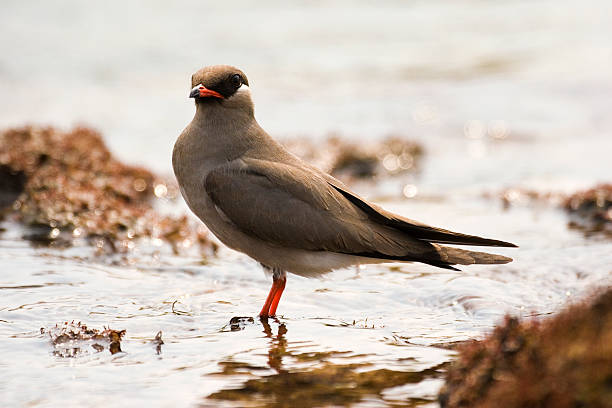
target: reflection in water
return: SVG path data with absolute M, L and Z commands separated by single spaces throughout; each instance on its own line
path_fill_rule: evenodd
M 264 333 L 266 337 L 271 339 L 268 350 L 268 365 L 278 373 L 283 373 L 287 371 L 282 370 L 282 356 L 286 353 L 287 341 L 284 336 L 287 332 L 286 324 L 278 322 L 278 318 L 273 320 L 278 324 L 278 328 L 276 336 L 273 335 L 272 329 L 267 318 L 262 318 L 261 322 L 264 328 Z
M 433 399 L 417 398 L 408 398 L 402 401 L 390 400 L 384 393 L 390 389 L 440 377 L 447 364 L 443 363 L 420 371 L 402 371 L 383 368 L 374 368 L 372 362 L 373 355 L 355 355 L 352 351 L 298 352 L 299 348 L 297 340 L 290 344 L 286 336 L 288 332 L 287 325 L 277 320 L 262 319 L 263 332 L 268 341 L 267 367 L 236 361 L 226 361 L 219 363 L 223 370 L 213 375 L 235 376 L 241 379 L 246 375 L 252 378 L 208 395 L 206 399 L 221 400 L 242 406 L 271 407 L 283 407 L 348 406 L 365 400 L 378 402 L 382 404 L 398 404 L 405 406 L 416 406 L 433 403 Z M 274 374 L 266 375 L 270 369 L 274 370 Z M 338 359 L 346 362 L 337 364 Z
M 165 344 L 162 339 L 162 331 L 159 331 L 156 335 L 152 343 L 155 347 L 156 353 L 157 355 L 161 355 L 162 351 L 162 347 L 161 346 Z

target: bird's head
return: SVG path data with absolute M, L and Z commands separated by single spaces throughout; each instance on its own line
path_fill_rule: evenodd
M 224 65 L 216 65 L 202 68 L 192 75 L 191 85 L 190 98 L 195 98 L 196 105 L 206 105 L 221 104 L 227 107 L 248 109 L 252 111 L 253 105 L 250 94 L 247 77 L 242 71 L 232 66 Z

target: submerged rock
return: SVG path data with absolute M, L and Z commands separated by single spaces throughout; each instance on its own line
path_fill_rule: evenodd
M 612 184 L 601 184 L 588 190 L 577 192 L 567 198 L 564 202 L 564 208 L 573 216 L 569 227 L 576 227 L 590 233 L 602 232 L 608 235 L 612 236 Z
M 152 201 L 154 197 L 167 194 L 169 186 L 146 169 L 124 164 L 114 158 L 103 142 L 101 135 L 92 129 L 79 127 L 65 133 L 50 127 L 45 128 L 29 126 L 0 132 L 0 211 L 31 228 L 31 232 L 27 234 L 34 241 L 48 241 L 84 237 L 99 248 L 112 251 L 124 251 L 133 246 L 132 239 L 149 238 L 169 242 L 176 252 L 185 242 L 198 243 L 203 247 L 215 250 L 205 231 L 189 223 L 186 216 L 178 218 L 161 215 L 153 209 Z
M 424 152 L 423 147 L 418 143 L 396 135 L 388 136 L 382 140 L 364 144 L 345 140 L 335 134 L 322 141 L 315 141 L 305 138 L 290 140 L 284 143 L 288 149 L 315 166 L 339 178 L 347 180 L 354 179 L 362 179 L 401 174 L 415 171 Z
M 609 407 L 612 400 L 612 290 L 608 289 L 589 303 L 575 304 L 551 319 L 524 321 L 509 317 L 484 340 L 468 342 L 458 348 L 459 356 L 447 372 L 445 386 L 441 391 L 439 399 L 442 407 L 452 408 L 461 407 L 545 407 L 558 408 L 581 407 Z

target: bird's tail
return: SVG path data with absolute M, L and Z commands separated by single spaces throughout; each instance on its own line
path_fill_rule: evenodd
M 503 264 L 511 262 L 512 258 L 497 254 L 473 251 L 467 250 L 444 246 L 437 244 L 432 244 L 436 249 L 440 256 L 440 260 L 444 263 L 452 265 L 455 264 L 463 265 L 478 264 Z

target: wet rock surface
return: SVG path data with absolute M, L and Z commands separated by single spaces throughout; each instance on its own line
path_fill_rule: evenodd
M 24 172 L 14 170 L 10 167 L 5 165 L 0 165 L 0 214 L 5 209 L 13 204 L 18 198 L 20 194 L 24 191 L 26 179 Z
M 571 214 L 571 220 L 569 226 L 580 229 L 590 234 L 595 233 L 603 233 L 612 238 L 612 184 L 601 184 L 587 190 L 577 192 L 566 198 L 563 204 L 564 208 Z
M 62 243 L 68 246 L 72 238 L 85 238 L 102 251 L 121 252 L 133 247 L 133 240 L 144 238 L 158 239 L 171 244 L 174 251 L 178 252 L 184 242 L 197 243 L 202 249 L 215 250 L 204 230 L 189 222 L 187 216 L 173 217 L 162 215 L 154 209 L 153 202 L 154 197 L 165 197 L 172 193 L 176 196 L 176 189 L 144 168 L 126 165 L 115 159 L 105 145 L 100 134 L 89 128 L 79 127 L 67 132 L 48 127 L 27 126 L 3 131 L 0 135 L 0 204 L 4 215 L 15 219 L 30 228 L 24 237 L 32 241 L 45 244 Z
M 557 408 L 574 407 L 609 407 L 612 400 L 612 389 L 610 385 L 612 374 L 612 290 L 608 289 L 591 301 L 571 306 L 556 316 L 545 320 L 523 321 L 509 317 L 484 340 L 468 342 L 458 348 L 459 358 L 451 366 L 446 376 L 446 385 L 441 391 L 439 399 L 442 407 L 452 408 L 461 407 L 553 407 Z
M 522 205 L 539 206 L 549 206 L 561 208 L 569 214 L 568 227 L 583 231 L 587 236 L 596 235 L 603 235 L 612 238 L 612 184 L 600 184 L 588 189 L 575 192 L 571 194 L 551 191 L 537 191 L 532 189 L 518 188 L 510 188 L 494 193 L 488 192 L 483 194 L 484 199 L 500 199 L 503 209 L 507 210 L 514 206 Z

